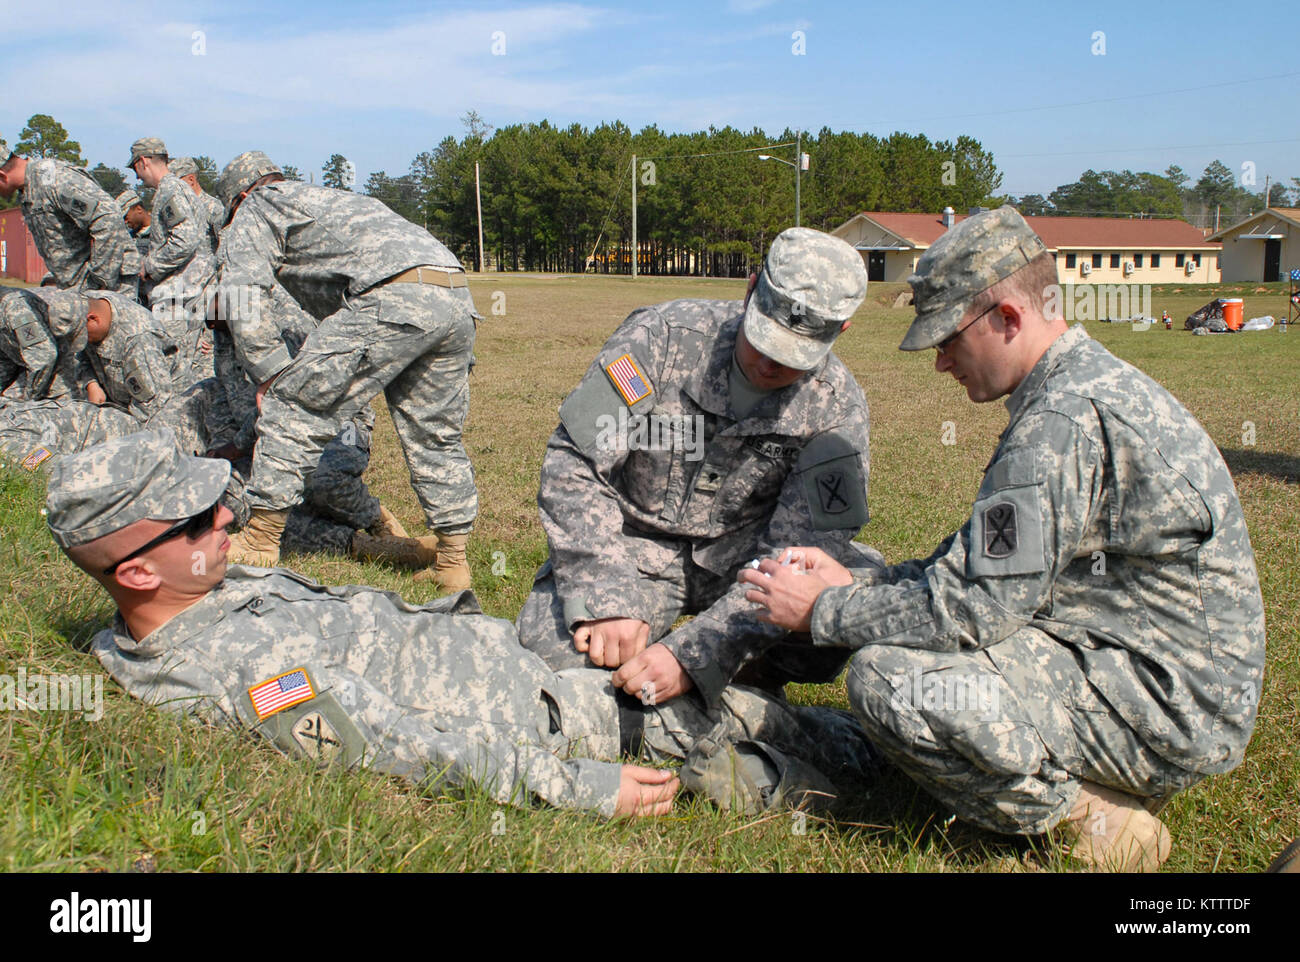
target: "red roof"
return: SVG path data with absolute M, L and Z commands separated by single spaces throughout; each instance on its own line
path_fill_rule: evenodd
M 1220 248 L 1221 244 L 1207 243 L 1201 231 L 1181 219 L 1140 219 L 1096 217 L 1030 216 L 1025 219 L 1050 249 L 1071 248 L 1103 249 L 1158 248 L 1193 249 Z M 931 245 L 944 231 L 941 215 L 925 213 L 863 212 L 864 216 L 887 230 L 923 247 Z M 957 215 L 955 221 L 965 220 L 966 215 Z

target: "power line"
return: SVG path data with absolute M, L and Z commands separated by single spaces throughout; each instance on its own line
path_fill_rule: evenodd
M 938 120 L 948 120 L 987 116 L 993 116 L 1095 105 L 1136 99 L 1147 100 L 1154 97 L 1183 94 L 1196 91 L 1289 78 L 1300 76 L 1300 71 L 1279 74 L 1155 92 L 1149 92 L 1073 102 L 967 113 L 918 118 L 912 117 L 904 120 L 873 121 L 863 125 L 867 127 L 900 124 L 913 124 Z

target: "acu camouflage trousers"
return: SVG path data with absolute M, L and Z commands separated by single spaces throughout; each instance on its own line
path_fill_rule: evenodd
M 475 333 L 475 315 L 468 289 L 391 282 L 346 300 L 346 306 L 321 322 L 264 396 L 249 490 L 250 504 L 256 508 L 283 510 L 301 501 L 305 477 L 315 470 L 323 448 L 344 423 L 381 392 L 385 395 L 413 484 L 430 528 L 449 534 L 469 531 L 477 514 L 477 496 L 472 468 L 461 437 L 469 401 L 468 374 Z
M 1081 779 L 1159 803 L 1204 777 L 1169 762 L 1145 746 L 1134 731 L 1096 694 L 1069 648 L 1033 627 L 1025 627 L 997 644 L 978 651 L 936 652 L 901 646 L 873 645 L 860 649 L 851 661 L 847 678 L 848 697 L 869 738 L 884 755 L 949 810 L 982 828 L 1006 834 L 1041 834 L 1063 819 L 1077 799 Z

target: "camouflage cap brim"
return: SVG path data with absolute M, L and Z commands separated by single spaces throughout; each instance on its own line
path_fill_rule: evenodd
M 183 456 L 170 430 L 141 432 L 94 446 L 58 460 L 51 472 L 47 500 L 47 519 L 53 538 L 63 549 L 83 545 L 144 519 L 175 521 L 194 516 L 218 501 L 228 485 L 231 469 L 229 461 Z
M 744 316 L 743 326 L 745 337 L 754 348 L 769 358 L 791 369 L 806 371 L 813 370 L 822 362 L 832 349 L 834 337 L 823 342 L 797 333 L 766 314 L 760 308 L 756 289 L 755 296 L 750 297 Z
M 946 306 L 915 317 L 898 349 L 904 351 L 919 351 L 935 347 L 958 329 L 966 309 L 965 303 Z

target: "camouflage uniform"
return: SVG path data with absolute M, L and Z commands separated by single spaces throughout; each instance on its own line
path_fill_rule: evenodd
M 497 800 L 521 805 L 534 796 L 554 805 L 613 814 L 618 795 L 620 767 L 596 759 L 616 759 L 624 750 L 654 759 L 682 758 L 699 739 L 756 739 L 805 760 L 842 785 L 866 779 L 873 756 L 853 721 L 826 709 L 796 708 L 745 688 L 724 691 L 719 710 L 707 714 L 690 698 L 651 708 L 614 692 L 604 671 L 552 672 L 534 655 L 522 649 L 509 622 L 483 615 L 472 593 L 462 592 L 423 606 L 410 605 L 395 594 L 366 587 L 322 587 L 287 570 L 231 567 L 206 595 L 137 642 L 120 616 L 94 640 L 93 650 L 107 671 L 134 696 L 171 711 L 253 729 L 285 753 L 348 766 L 360 764 L 419 783 L 444 776 L 453 784 L 475 783 Z M 150 431 L 61 460 L 50 477 L 47 515 L 52 534 L 63 549 L 74 548 L 147 518 L 189 517 L 213 502 L 228 481 L 225 463 L 180 457 L 167 433 Z
M 177 391 L 178 353 L 175 344 L 157 320 L 134 300 L 113 292 L 91 291 L 88 296 L 106 299 L 112 307 L 112 319 L 108 334 L 100 344 L 86 343 L 77 371 L 77 382 L 83 393 L 91 380 L 97 381 L 111 403 L 123 409 L 142 424 L 150 424 L 173 399 Z
M 154 198 L 150 230 L 152 247 L 142 266 L 153 285 L 149 305 L 181 350 L 187 383 L 192 383 L 213 375 L 213 363 L 210 351 L 211 340 L 201 322 L 196 303 L 204 284 L 215 273 L 215 262 L 209 242 L 207 213 L 199 206 L 191 187 L 169 172 L 159 183 Z M 209 345 L 208 354 L 201 349 Z
M 242 365 L 259 383 L 279 375 L 263 399 L 250 490 L 254 507 L 278 511 L 297 502 L 325 443 L 382 388 L 412 475 L 412 482 L 430 527 L 448 534 L 469 531 L 477 512 L 477 495 L 460 432 L 468 410 L 468 371 L 477 316 L 459 262 L 439 241 L 371 198 L 295 182 L 282 182 L 257 187 L 243 201 L 223 235 L 219 256 L 223 288 L 258 292 L 258 308 L 229 322 Z M 292 360 L 280 337 L 280 329 L 303 317 L 315 328 Z M 435 268 L 422 283 L 397 282 L 392 279 L 420 265 Z M 293 300 L 272 296 L 278 284 Z
M 28 161 L 25 187 L 21 190 L 23 215 L 40 255 L 62 289 L 107 289 L 135 297 L 139 260 L 116 203 L 85 170 L 53 158 L 41 158 Z
M 1156 801 L 1240 762 L 1255 721 L 1264 663 L 1263 605 L 1247 530 L 1232 479 L 1214 443 L 1187 410 L 1152 378 L 1110 354 L 1077 326 L 1057 338 L 1006 402 L 1011 418 L 985 474 L 970 520 L 927 560 L 908 562 L 821 594 L 812 612 L 813 643 L 856 650 L 847 679 L 850 700 L 871 739 L 889 758 L 952 811 L 994 832 L 1035 834 L 1052 827 L 1071 810 L 1083 780 Z
M 140 431 L 139 421 L 116 408 L 68 398 L 19 401 L 0 398 L 0 451 L 17 459 L 29 470 L 49 466 L 54 458 L 79 451 L 84 448 Z
M 786 643 L 783 630 L 755 622 L 735 573 L 747 562 L 789 544 L 816 545 L 847 562 L 860 557 L 850 544 L 867 517 L 869 410 L 857 382 L 833 353 L 793 385 L 764 395 L 743 418 L 735 414 L 733 356 L 743 313 L 741 302 L 678 300 L 633 312 L 611 337 L 561 410 L 561 423 L 549 442 L 541 476 L 539 507 L 551 552 L 517 621 L 522 643 L 557 668 L 590 664 L 573 646 L 571 633 L 577 622 L 610 617 L 635 617 L 649 624 L 651 641 L 662 640 L 706 697 L 712 701 L 742 666 L 767 649 L 764 670 L 774 670 L 781 679 L 830 680 L 844 666 L 844 655 Z M 701 426 L 702 459 L 693 462 L 686 442 L 666 450 L 627 450 L 602 441 L 600 429 L 626 414 L 690 418 Z M 628 407 L 616 392 L 605 369 L 625 354 L 633 357 L 651 392 Z M 698 616 L 672 632 L 673 621 L 688 612 Z
M 86 301 L 80 293 L 47 288 L 14 291 L 0 295 L 0 392 L 17 382 L 20 386 L 7 396 L 29 399 L 46 397 L 57 398 L 81 397 L 76 380 L 77 355 L 86 345 L 85 323 Z

